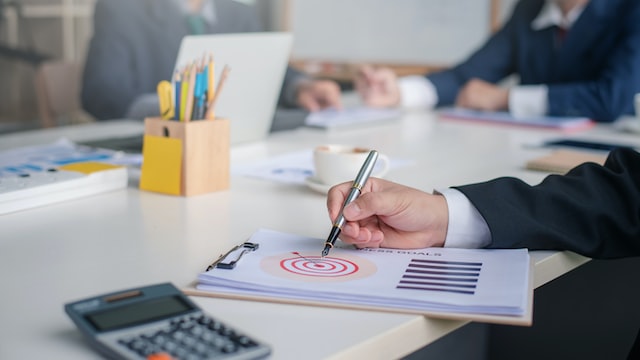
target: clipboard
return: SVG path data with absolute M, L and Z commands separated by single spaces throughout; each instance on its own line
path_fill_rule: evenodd
M 312 306 L 358 310 L 421 315 L 436 318 L 475 321 L 489 323 L 523 326 L 528 326 L 532 325 L 533 303 L 533 264 L 529 259 L 527 278 L 522 280 L 527 284 L 523 295 L 526 299 L 525 306 L 522 313 L 516 315 L 490 314 L 478 312 L 470 312 L 450 311 L 439 309 L 404 308 L 392 305 L 353 303 L 323 298 L 316 299 L 292 296 L 282 296 L 278 294 L 254 292 L 250 291 L 230 292 L 223 289 L 214 290 L 200 286 L 198 280 L 181 289 L 187 295 L 276 303 L 303 306 Z M 252 237 L 251 241 L 237 246 L 220 257 L 215 261 L 222 261 L 228 263 L 235 261 L 235 266 L 227 270 L 217 269 L 218 272 L 229 274 L 241 271 L 251 272 L 253 274 L 258 274 L 249 262 L 255 263 L 260 257 L 260 251 L 251 252 L 257 249 L 257 241 Z M 250 244 L 255 248 L 247 250 L 244 244 Z M 270 243 L 266 242 L 260 245 L 267 247 Z M 320 283 L 313 286 L 324 286 Z M 277 234 L 282 238 L 281 232 Z M 240 282 L 235 285 L 242 286 Z
M 533 287 L 530 287 L 528 294 L 528 305 L 524 314 L 516 317 L 497 315 L 469 314 L 463 314 L 451 312 L 431 311 L 419 311 L 401 310 L 379 306 L 354 305 L 305 300 L 294 300 L 263 296 L 241 295 L 234 295 L 201 290 L 197 290 L 195 281 L 193 283 L 181 288 L 182 292 L 190 296 L 209 297 L 225 299 L 248 301 L 253 301 L 301 306 L 311 306 L 352 310 L 369 311 L 374 311 L 400 314 L 419 315 L 434 318 L 454 320 L 472 321 L 476 322 L 518 326 L 531 326 L 533 322 Z M 531 275 L 529 282 L 533 284 L 533 276 Z

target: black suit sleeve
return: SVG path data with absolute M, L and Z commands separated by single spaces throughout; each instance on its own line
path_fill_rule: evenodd
M 538 185 L 531 186 L 515 178 L 500 178 L 483 183 L 456 187 L 468 197 L 485 219 L 491 232 L 492 240 L 489 248 L 528 248 L 532 250 L 568 250 L 594 258 L 616 258 L 640 255 L 640 154 L 630 149 L 615 149 L 609 156 L 604 166 L 591 163 L 582 164 L 565 175 L 551 175 Z

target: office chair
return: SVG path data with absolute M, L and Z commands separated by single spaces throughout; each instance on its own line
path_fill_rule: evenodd
M 80 99 L 81 76 L 82 68 L 80 64 L 58 60 L 53 60 L 44 62 L 37 67 L 34 79 L 39 113 L 42 127 L 52 127 L 58 125 L 89 122 L 93 120 L 89 115 L 82 110 Z

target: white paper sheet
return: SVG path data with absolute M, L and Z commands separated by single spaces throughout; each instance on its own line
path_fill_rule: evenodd
M 306 178 L 314 174 L 313 157 L 313 151 L 310 149 L 304 151 L 289 153 L 278 156 L 252 164 L 241 166 L 236 166 L 232 167 L 232 173 L 252 177 L 260 178 L 273 181 L 292 184 L 304 184 Z

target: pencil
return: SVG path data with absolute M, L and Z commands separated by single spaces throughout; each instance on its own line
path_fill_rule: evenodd
M 194 93 L 196 80 L 197 70 L 197 64 L 194 62 L 190 68 L 188 89 L 186 101 L 185 110 L 184 121 L 187 122 L 191 121 L 193 113 L 194 101 Z
M 207 102 L 209 102 L 213 99 L 215 91 L 214 87 L 215 85 L 215 70 L 213 57 L 213 53 L 210 53 L 209 56 L 208 66 L 207 70 L 208 80 L 207 78 L 208 83 L 207 90 Z
M 223 69 L 217 86 L 215 90 L 215 93 L 212 99 L 208 102 L 207 107 L 207 111 L 205 117 L 207 119 L 214 119 L 214 110 L 215 104 L 219 95 L 222 90 L 227 77 L 231 69 L 226 64 Z
M 189 70 L 187 66 L 183 70 L 180 92 L 180 113 L 179 121 L 185 121 L 185 111 L 186 107 L 188 90 L 189 86 Z

